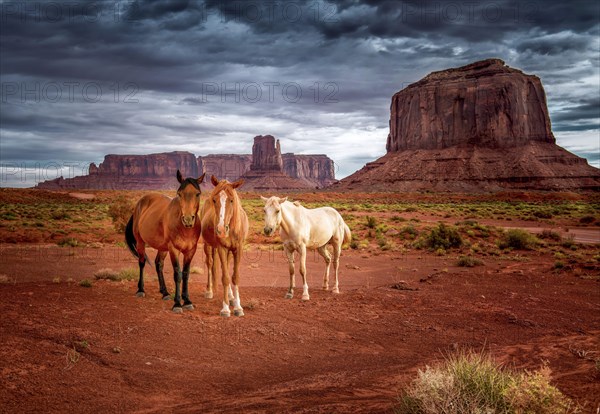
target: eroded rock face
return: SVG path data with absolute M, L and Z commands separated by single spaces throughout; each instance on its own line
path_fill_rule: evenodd
M 389 153 L 409 149 L 442 149 L 457 146 L 463 147 L 478 146 L 489 148 L 503 148 L 519 146 L 533 141 L 555 143 L 547 109 L 545 93 L 539 78 L 508 67 L 500 59 L 489 59 L 461 67 L 432 73 L 394 95 L 391 105 L 390 129 L 386 148 Z
M 303 179 L 313 183 L 316 187 L 323 188 L 328 186 L 335 182 L 335 174 L 334 163 L 330 158 L 325 155 L 298 155 L 290 153 L 282 154 L 284 172 L 290 177 Z
M 215 175 L 218 179 L 226 179 L 231 182 L 236 180 L 249 170 L 252 162 L 252 155 L 245 154 L 241 155 L 227 154 L 215 155 L 211 154 L 206 156 L 198 156 L 198 169 L 201 173 L 206 171 L 207 183 L 211 175 Z
M 276 140 L 272 135 L 266 135 L 264 136 L 256 136 L 254 139 L 254 143 L 252 149 L 252 162 L 250 169 L 254 171 L 283 171 L 283 165 L 279 140 Z
M 600 170 L 588 165 L 586 160 L 575 155 L 556 145 L 551 129 L 544 91 L 539 78 L 508 67 L 500 59 L 490 59 L 458 68 L 434 72 L 394 95 L 392 99 L 390 119 L 390 130 L 387 141 L 387 154 L 330 187 L 334 190 L 381 191 L 450 191 L 455 192 L 496 191 L 508 189 L 560 190 L 586 189 L 600 190 Z

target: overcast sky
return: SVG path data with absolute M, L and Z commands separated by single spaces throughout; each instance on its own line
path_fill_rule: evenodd
M 184 150 L 199 155 L 226 153 L 250 153 L 254 135 L 272 134 L 281 140 L 282 152 L 325 153 L 335 161 L 337 178 L 345 177 L 385 153 L 391 95 L 430 72 L 493 57 L 503 59 L 508 65 L 539 76 L 545 86 L 553 128 L 558 144 L 600 166 L 600 4 L 596 1 L 419 1 L 371 0 L 245 1 L 200 0 L 118 1 L 0 1 L 0 62 L 2 97 L 0 116 L 1 186 L 31 186 L 42 180 L 79 174 L 91 162 L 99 163 L 107 153 L 138 154 Z

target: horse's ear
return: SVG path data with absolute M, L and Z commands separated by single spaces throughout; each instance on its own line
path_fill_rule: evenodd
M 198 184 L 202 184 L 202 183 L 204 180 L 206 173 L 203 173 L 202 176 L 201 176 L 198 178 L 197 179 Z
M 211 175 L 211 183 L 216 187 L 218 184 L 218 179 L 213 175 Z
M 232 186 L 232 188 L 236 189 L 243 185 L 244 183 L 244 179 L 240 179 L 230 185 Z
M 261 196 L 259 197 L 263 200 L 261 201 L 267 202 L 269 199 L 265 197 Z
M 182 183 L 184 180 L 181 173 L 179 169 L 177 171 L 176 177 L 177 175 L 177 179 L 179 183 Z
M 284 197 L 286 198 L 279 198 L 278 200 L 280 204 L 281 204 L 287 201 L 288 199 L 288 197 Z

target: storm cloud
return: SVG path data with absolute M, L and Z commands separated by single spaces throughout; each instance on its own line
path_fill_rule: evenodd
M 15 171 L 37 165 L 98 164 L 106 153 L 144 153 L 184 150 L 200 155 L 212 153 L 249 153 L 254 135 L 271 134 L 280 138 L 283 152 L 325 153 L 335 161 L 337 178 L 345 176 L 385 153 L 391 95 L 430 72 L 492 57 L 501 58 L 509 65 L 542 78 L 557 142 L 598 166 L 600 146 L 600 4 L 588 1 L 459 1 L 455 2 L 375 0 L 239 1 L 200 0 L 120 1 L 4 1 L 0 1 L 0 79 L 1 87 L 0 142 L 1 185 L 31 186 L 46 176 L 32 174 L 18 181 Z

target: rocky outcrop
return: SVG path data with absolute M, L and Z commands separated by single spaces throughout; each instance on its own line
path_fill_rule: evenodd
M 205 171 L 207 177 L 214 175 L 220 179 L 224 178 L 230 181 L 235 181 L 250 169 L 250 166 L 252 162 L 252 155 L 238 155 L 229 154 L 225 155 L 216 155 L 198 156 L 198 169 L 201 173 Z
M 172 189 L 176 186 L 175 175 L 178 168 L 186 176 L 198 176 L 205 172 L 208 176 L 212 175 L 234 181 L 252 170 L 254 177 L 253 182 L 261 189 L 292 189 L 324 187 L 335 181 L 333 161 L 324 155 L 302 155 L 286 154 L 282 157 L 279 141 L 268 135 L 256 137 L 253 147 L 254 155 L 241 155 L 229 154 L 209 155 L 196 157 L 188 152 L 178 152 L 143 155 L 106 155 L 104 161 L 98 166 L 90 163 L 88 175 L 66 178 L 61 177 L 38 184 L 37 188 L 50 189 Z M 213 187 L 205 180 L 204 188 L 208 189 Z M 250 183 L 245 189 L 249 189 L 254 185 Z
M 547 110 L 545 93 L 539 78 L 508 67 L 500 59 L 490 59 L 462 67 L 432 73 L 392 96 L 390 126 L 386 148 L 388 152 L 422 149 L 441 149 L 458 146 L 463 147 L 481 146 L 488 148 L 504 148 L 524 145 L 534 141 L 539 142 L 555 143 Z
M 198 176 L 198 165 L 195 155 L 188 152 L 172 152 L 144 155 L 118 155 L 112 154 L 106 155 L 103 162 L 98 166 L 91 162 L 89 169 L 89 175 L 73 177 L 65 179 L 61 177 L 38 184 L 37 188 L 50 189 L 162 189 L 173 189 L 177 183 L 175 174 L 178 169 L 186 176 Z
M 247 190 L 263 191 L 278 190 L 292 191 L 313 188 L 318 186 L 310 180 L 299 178 L 296 170 L 294 170 L 296 176 L 291 176 L 284 172 L 284 165 L 279 140 L 275 140 L 273 136 L 267 135 L 265 136 L 256 136 L 254 139 L 252 159 L 252 163 L 249 170 L 242 177 L 245 181 L 243 188 Z M 294 162 L 289 162 L 291 169 L 297 168 Z
M 249 170 L 258 171 L 283 171 L 283 165 L 279 140 L 276 140 L 272 135 L 259 136 L 261 135 L 255 137 L 252 149 L 252 163 Z
M 556 189 L 600 189 L 600 170 L 588 165 L 585 159 L 578 157 L 555 144 L 547 109 L 544 90 L 539 78 L 508 67 L 500 59 L 490 59 L 461 67 L 432 73 L 394 95 L 391 104 L 390 129 L 387 141 L 387 154 L 333 186 L 334 190 L 409 191 L 431 190 L 438 191 L 495 191 L 509 188 L 551 190 Z
M 326 187 L 336 182 L 335 177 L 334 161 L 325 155 L 298 155 L 290 153 L 282 154 L 283 166 L 283 170 L 285 174 L 293 178 L 299 178 L 307 181 L 315 187 L 322 188 Z

